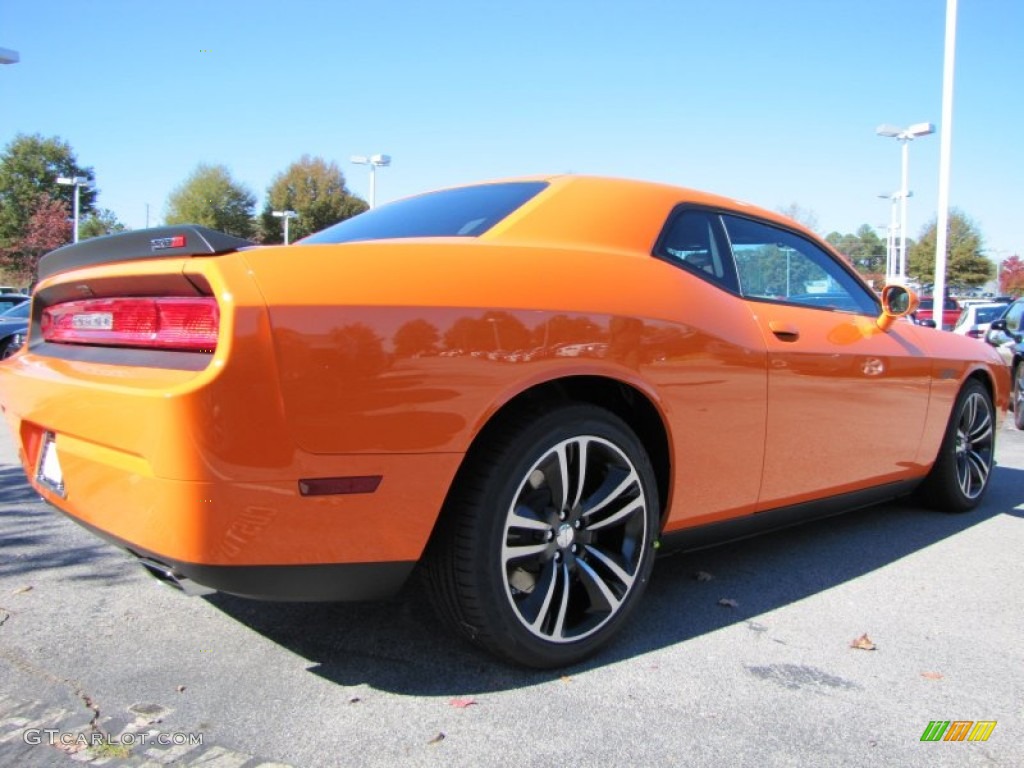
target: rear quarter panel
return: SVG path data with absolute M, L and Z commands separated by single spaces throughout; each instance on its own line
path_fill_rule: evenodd
M 570 376 L 600 376 L 635 387 L 654 404 L 667 428 L 676 471 L 670 521 L 707 519 L 754 510 L 763 455 L 766 356 L 759 330 L 742 303 L 696 277 L 644 254 L 554 246 L 515 246 L 455 239 L 448 241 L 358 243 L 251 251 L 245 256 L 267 301 L 287 423 L 295 442 L 312 453 L 465 452 L 480 429 L 501 406 L 531 386 Z

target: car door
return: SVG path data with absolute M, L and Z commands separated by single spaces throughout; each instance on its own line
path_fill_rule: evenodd
M 764 467 L 758 509 L 765 510 L 909 477 L 924 425 L 929 395 L 930 365 L 910 323 L 899 322 L 883 333 L 874 322 L 880 308 L 874 296 L 833 254 L 803 235 L 771 223 L 737 215 L 721 215 L 737 270 L 739 288 L 763 333 L 768 352 L 768 397 Z

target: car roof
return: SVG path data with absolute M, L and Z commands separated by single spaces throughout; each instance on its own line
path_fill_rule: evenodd
M 683 203 L 720 209 L 740 215 L 752 215 L 816 237 L 813 233 L 797 222 L 782 215 L 733 198 L 688 188 L 653 182 L 585 175 L 524 176 L 500 181 L 546 181 L 548 187 L 481 236 L 481 240 L 511 242 L 531 241 L 581 243 L 617 250 L 636 251 L 649 254 L 672 209 Z

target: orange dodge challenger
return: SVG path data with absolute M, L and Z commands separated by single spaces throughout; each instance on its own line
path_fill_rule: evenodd
M 659 543 L 696 546 L 917 492 L 943 511 L 966 511 L 978 505 L 990 480 L 997 424 L 1005 411 L 1010 379 L 1006 367 L 988 345 L 908 322 L 917 297 L 894 285 L 877 298 L 843 258 L 796 222 L 745 203 L 666 185 L 574 175 L 493 182 L 437 191 L 386 204 L 289 246 L 262 247 L 196 226 L 165 227 L 96 239 L 54 251 L 41 261 L 26 348 L 0 365 L 0 400 L 26 471 L 38 493 L 69 516 L 138 557 L 152 572 L 187 589 L 202 587 L 270 600 L 373 600 L 396 592 L 419 563 L 439 612 L 457 631 L 504 659 L 541 667 L 569 664 L 596 650 L 622 625 L 644 591 Z

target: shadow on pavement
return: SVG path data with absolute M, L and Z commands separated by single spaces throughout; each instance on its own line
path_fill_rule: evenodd
M 734 624 L 751 622 L 759 615 L 819 593 L 883 567 L 999 515 L 1024 516 L 1015 506 L 1024 500 L 1024 470 L 997 467 L 989 494 L 979 510 L 963 515 L 942 515 L 904 503 L 883 505 L 698 552 L 666 556 L 657 561 L 652 582 L 630 622 L 610 646 L 590 660 L 573 668 L 551 672 L 528 671 L 501 664 L 449 634 L 434 618 L 419 583 L 412 584 L 395 601 L 369 604 L 295 604 L 265 603 L 219 594 L 206 598 L 220 610 L 282 646 L 312 662 L 311 672 L 343 686 L 366 684 L 377 689 L 407 695 L 449 695 L 483 693 L 528 686 L 646 654 Z M 724 608 L 717 603 L 723 596 L 738 601 L 738 609 Z M 698 570 L 714 574 L 714 581 L 695 581 Z
M 110 584 L 122 581 L 126 572 L 125 557 L 116 550 L 90 534 L 69 537 L 67 523 L 60 513 L 46 504 L 27 482 L 20 466 L 0 466 L 0 577 L 30 578 L 34 574 L 50 570 L 65 570 L 61 578 Z

